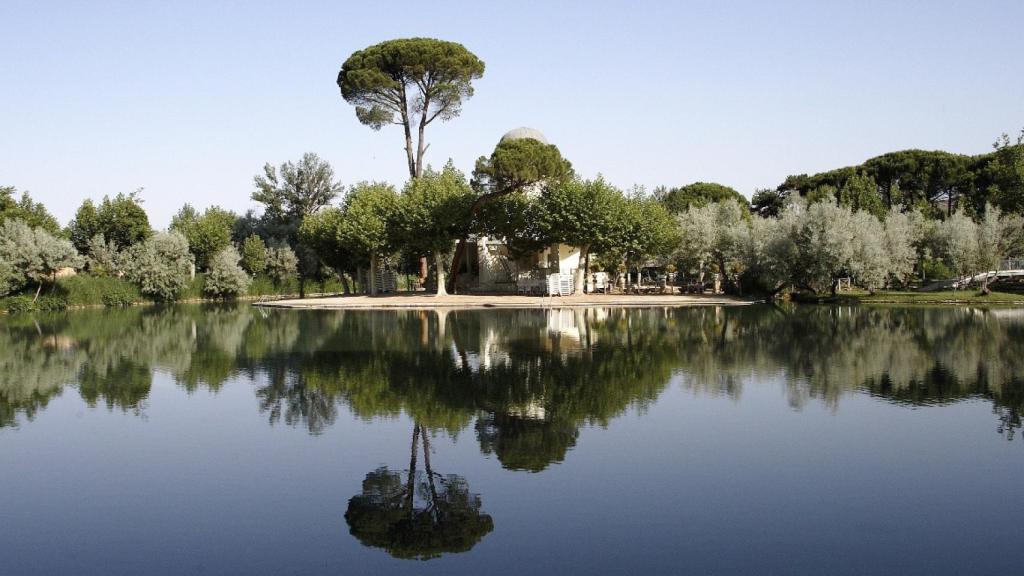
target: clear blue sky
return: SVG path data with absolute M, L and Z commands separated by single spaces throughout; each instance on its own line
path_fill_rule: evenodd
M 406 174 L 399 127 L 374 132 L 358 123 L 334 84 L 340 64 L 354 50 L 394 37 L 429 36 L 461 42 L 486 62 L 486 72 L 460 118 L 430 127 L 428 160 L 437 167 L 451 157 L 466 173 L 506 130 L 523 125 L 540 128 L 585 177 L 601 172 L 615 185 L 680 185 L 698 180 L 722 182 L 750 195 L 757 187 L 775 187 L 786 175 L 855 164 L 882 152 L 907 148 L 942 149 L 964 153 L 986 152 L 997 135 L 1024 127 L 1024 82 L 1021 41 L 1024 3 L 1019 0 L 963 2 L 437 2 L 59 2 L 4 0 L 0 5 L 0 183 L 28 190 L 66 223 L 82 200 L 144 187 L 143 197 L 154 226 L 163 227 L 186 200 L 201 208 L 215 203 L 240 212 L 251 206 L 252 178 L 266 161 L 278 164 L 312 150 L 330 161 L 345 185 L 372 178 L 402 184 Z

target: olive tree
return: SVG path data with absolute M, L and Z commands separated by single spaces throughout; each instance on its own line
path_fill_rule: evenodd
M 889 277 L 898 284 L 902 285 L 909 281 L 914 272 L 915 266 L 919 259 L 918 247 L 924 237 L 923 216 L 919 211 L 903 212 L 897 207 L 893 207 L 884 220 L 884 250 L 889 263 Z
M 953 213 L 937 227 L 936 234 L 944 259 L 953 271 L 960 277 L 966 277 L 976 270 L 980 259 L 978 226 L 973 220 L 961 211 Z
M 406 157 L 410 178 L 414 179 L 422 176 L 423 158 L 426 151 L 425 130 L 435 120 L 447 121 L 460 115 L 464 101 L 473 95 L 473 81 L 482 77 L 485 67 L 483 62 L 461 44 L 430 38 L 410 38 L 392 40 L 373 45 L 352 54 L 343 64 L 337 78 L 337 83 L 345 101 L 355 106 L 357 120 L 377 131 L 386 125 L 395 124 L 403 127 Z M 418 133 L 414 150 L 413 129 Z
M 185 237 L 177 232 L 167 232 L 154 235 L 145 241 L 132 247 L 129 252 L 129 264 L 128 277 L 138 285 L 142 293 L 162 301 L 173 301 L 188 284 L 194 262 Z
M 219 251 L 210 258 L 203 291 L 212 296 L 222 298 L 233 297 L 246 293 L 250 283 L 250 278 L 239 264 L 241 257 L 234 246 L 227 246 Z
M 298 274 L 298 259 L 293 250 L 286 244 L 282 244 L 268 249 L 267 254 L 266 272 L 276 286 L 280 286 L 289 280 L 297 278 Z
M 395 220 L 401 231 L 403 245 L 420 253 L 428 253 L 433 255 L 436 270 L 437 296 L 447 295 L 445 283 L 444 257 L 450 252 L 454 242 L 468 234 L 471 220 L 469 210 L 475 196 L 464 175 L 449 161 L 439 173 L 428 168 L 421 177 L 410 180 L 402 192 Z
M 35 297 L 38 298 L 44 282 L 55 280 L 55 273 L 62 268 L 78 268 L 84 263 L 84 259 L 79 255 L 70 241 L 55 236 L 41 227 L 33 228 L 21 220 L 8 219 L 0 223 L 0 270 L 0 293 L 7 293 L 23 288 L 29 281 L 38 284 Z

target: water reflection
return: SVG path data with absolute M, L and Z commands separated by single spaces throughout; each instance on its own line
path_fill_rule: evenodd
M 401 472 L 382 467 L 367 474 L 360 494 L 350 498 L 345 516 L 351 534 L 366 546 L 382 548 L 396 558 L 424 560 L 437 557 L 444 553 L 467 552 L 494 528 L 494 523 L 490 515 L 481 512 L 481 496 L 470 492 L 466 479 L 454 474 L 440 474 L 431 465 L 431 445 L 427 428 L 418 422 L 413 427 L 409 468 Z M 420 443 L 422 444 L 423 470 L 417 468 Z
M 30 421 L 69 386 L 89 405 L 143 415 L 155 372 L 168 373 L 184 391 L 218 391 L 228 380 L 252 381 L 260 410 L 272 425 L 304 426 L 315 435 L 333 424 L 342 406 L 363 419 L 406 414 L 430 432 L 472 430 L 483 453 L 492 454 L 508 469 L 536 472 L 563 460 L 577 442 L 581 426 L 603 426 L 631 407 L 642 411 L 659 397 L 675 374 L 689 393 L 722 396 L 741 402 L 745 386 L 768 380 L 783 382 L 789 403 L 796 410 L 815 400 L 838 411 L 843 395 L 866 393 L 902 406 L 922 407 L 982 398 L 992 403 L 998 432 L 1011 439 L 1020 427 L 1024 395 L 1024 311 L 957 308 L 773 307 L 666 309 L 571 309 L 431 312 L 419 311 L 369 312 L 260 311 L 244 306 L 179 306 L 72 312 L 49 316 L 12 316 L 0 319 L 0 428 Z

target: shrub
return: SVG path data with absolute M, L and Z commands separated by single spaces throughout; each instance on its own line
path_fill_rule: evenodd
M 246 238 L 242 244 L 241 252 L 242 256 L 241 266 L 250 274 L 255 276 L 261 273 L 266 269 L 268 255 L 266 246 L 263 240 L 257 235 L 253 234 Z
M 144 242 L 133 246 L 130 253 L 129 278 L 138 285 L 142 293 L 161 301 L 173 301 L 188 284 L 193 261 L 185 237 L 176 232 L 157 234 Z
M 0 294 L 16 291 L 24 287 L 30 281 L 37 283 L 41 289 L 42 282 L 52 280 L 55 273 L 62 268 L 77 268 L 84 262 L 69 240 L 54 236 L 42 228 L 32 228 L 21 220 L 9 219 L 0 224 L 0 259 L 4 264 L 0 269 Z
M 23 295 L 7 297 L 4 302 L 7 312 L 12 314 L 19 313 L 30 312 L 35 309 L 35 304 L 32 297 Z
M 291 248 L 286 245 L 281 246 L 272 248 L 268 251 L 267 274 L 273 281 L 278 286 L 298 276 L 298 260 Z
M 108 307 L 125 307 L 130 306 L 136 303 L 138 299 L 135 293 L 129 286 L 124 286 L 111 289 L 103 293 L 101 299 L 103 304 Z
M 205 278 L 204 292 L 211 296 L 224 298 L 237 296 L 246 292 L 250 283 L 250 278 L 239 265 L 240 256 L 238 252 L 232 245 L 216 253 L 209 261 L 209 268 Z

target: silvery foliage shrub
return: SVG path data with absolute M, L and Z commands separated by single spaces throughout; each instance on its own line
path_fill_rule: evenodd
M 250 278 L 239 264 L 241 257 L 235 247 L 229 246 L 215 253 L 208 263 L 208 269 L 205 279 L 204 292 L 212 296 L 223 298 L 237 296 L 246 292 L 250 283 Z
M 944 260 L 958 276 L 967 276 L 976 269 L 980 261 L 979 236 L 978 225 L 969 217 L 961 211 L 955 213 L 938 225 L 936 232 L 937 241 Z
M 747 254 L 747 266 L 761 277 L 764 284 L 774 289 L 790 284 L 819 293 L 831 289 L 839 278 L 850 276 L 857 285 L 873 290 L 883 286 L 889 277 L 903 279 L 912 273 L 916 255 L 914 244 L 921 228 L 914 220 L 915 216 L 908 216 L 906 221 L 896 218 L 888 226 L 866 211 L 854 211 L 827 201 L 808 204 L 800 199 L 788 203 L 779 218 L 757 221 L 753 224 Z
M 268 275 L 274 283 L 279 285 L 288 280 L 297 277 L 298 271 L 298 260 L 295 254 L 289 246 L 285 245 L 273 247 L 268 249 L 266 271 Z
M 128 266 L 128 251 L 120 251 L 112 241 L 106 241 L 103 234 L 97 234 L 91 238 L 88 244 L 88 253 L 87 264 L 89 272 L 96 276 L 123 276 Z
M 889 261 L 889 275 L 894 282 L 901 285 L 906 284 L 914 274 L 914 269 L 919 257 L 919 248 L 924 240 L 927 232 L 924 216 L 917 210 L 906 213 L 895 207 L 890 210 L 884 222 L 884 248 Z
M 190 273 L 193 262 L 185 237 L 177 232 L 157 233 L 145 241 L 130 248 L 129 255 L 128 277 L 139 286 L 141 292 L 158 300 L 173 301 L 188 284 L 190 280 Z
M 33 228 L 18 219 L 7 219 L 0 226 L 0 296 L 25 287 L 30 281 L 39 284 L 53 279 L 56 272 L 63 268 L 80 268 L 84 262 L 70 241 L 53 235 L 42 228 Z

